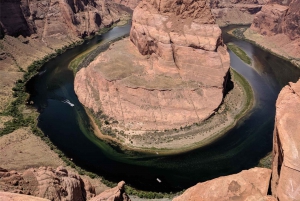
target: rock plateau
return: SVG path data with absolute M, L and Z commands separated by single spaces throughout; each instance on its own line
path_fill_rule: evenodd
M 149 131 L 171 129 L 182 127 L 203 121 L 215 112 L 222 101 L 224 88 L 229 67 L 229 57 L 226 47 L 222 41 L 220 28 L 216 25 L 207 2 L 203 0 L 178 2 L 174 0 L 170 1 L 164 0 L 158 2 L 147 0 L 142 0 L 134 11 L 130 35 L 130 39 L 125 39 L 112 44 L 108 50 L 102 53 L 86 68 L 82 69 L 76 74 L 75 83 L 75 91 L 81 103 L 92 110 L 96 114 L 107 118 L 109 125 L 120 130 Z

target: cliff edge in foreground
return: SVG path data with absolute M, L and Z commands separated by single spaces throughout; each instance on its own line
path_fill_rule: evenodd
M 300 200 L 300 130 L 299 116 L 300 112 L 300 80 L 296 83 L 290 83 L 282 89 L 277 100 L 276 105 L 276 114 L 273 145 L 273 154 L 272 179 L 272 194 L 276 197 L 281 201 L 285 201 Z

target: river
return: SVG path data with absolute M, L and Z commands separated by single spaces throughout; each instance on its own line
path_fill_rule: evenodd
M 275 102 L 281 88 L 290 81 L 296 82 L 300 75 L 300 70 L 289 63 L 247 42 L 232 37 L 224 32 L 224 42 L 233 42 L 244 50 L 253 60 L 253 66 L 251 67 L 242 62 L 236 55 L 230 52 L 231 66 L 249 81 L 255 93 L 256 105 L 249 115 L 240 120 L 236 126 L 222 137 L 209 145 L 186 153 L 169 156 L 150 155 L 131 152 L 124 153 L 117 147 L 113 147 L 97 138 L 91 130 L 88 118 L 74 91 L 74 76 L 72 71 L 68 69 L 68 65 L 77 55 L 99 43 L 103 43 L 129 33 L 131 24 L 121 27 L 117 27 L 102 36 L 97 36 L 81 45 L 69 50 L 47 63 L 41 68 L 40 73 L 28 82 L 27 90 L 31 95 L 30 100 L 34 101 L 34 105 L 40 112 L 38 125 L 51 141 L 78 165 L 88 170 L 96 173 L 111 181 L 117 182 L 123 180 L 128 184 L 142 190 L 162 192 L 175 192 L 194 185 L 199 182 L 225 175 L 232 174 L 256 166 L 261 158 L 272 150 L 272 135 L 274 126 L 275 108 Z M 226 27 L 225 31 L 233 27 Z M 161 179 L 159 183 L 156 178 Z

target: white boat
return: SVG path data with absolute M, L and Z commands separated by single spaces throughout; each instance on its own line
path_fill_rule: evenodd
M 74 104 L 72 103 L 67 99 L 61 102 L 68 104 L 72 107 L 74 107 Z

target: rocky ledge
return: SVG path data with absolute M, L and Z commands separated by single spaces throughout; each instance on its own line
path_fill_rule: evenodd
M 271 175 L 271 170 L 264 168 L 254 168 L 252 169 L 243 171 L 237 174 L 217 178 L 206 182 L 200 183 L 188 189 L 181 195 L 173 199 L 173 201 L 221 201 L 229 201 L 233 200 L 238 201 L 259 201 L 257 200 L 266 201 L 277 201 L 274 197 L 267 195 L 268 191 L 269 183 Z
M 139 131 L 174 129 L 201 122 L 214 113 L 221 103 L 223 98 L 223 92 L 229 67 L 229 57 L 226 48 L 222 41 L 220 28 L 216 25 L 206 1 L 202 0 L 190 2 L 182 2 L 162 0 L 158 3 L 153 1 L 144 0 L 139 3 L 133 14 L 132 27 L 129 39 L 122 40 L 111 45 L 108 51 L 102 53 L 86 68 L 81 70 L 76 74 L 75 83 L 75 91 L 81 103 L 92 110 L 95 114 L 106 119 L 105 124 L 110 125 L 113 129 Z

